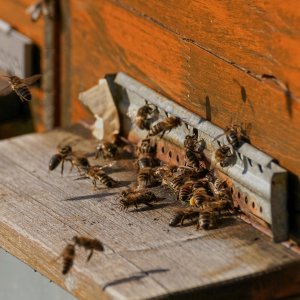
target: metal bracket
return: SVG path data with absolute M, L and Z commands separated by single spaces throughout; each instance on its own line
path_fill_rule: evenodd
M 288 239 L 287 189 L 287 171 L 274 162 L 273 158 L 257 149 L 246 142 L 235 152 L 236 158 L 235 164 L 224 168 L 215 162 L 214 155 L 215 150 L 222 144 L 228 144 L 223 130 L 204 119 L 159 94 L 125 74 L 123 73 L 118 73 L 114 82 L 121 87 L 121 99 L 119 105 L 120 112 L 130 117 L 132 124 L 138 109 L 145 104 L 145 100 L 157 106 L 160 112 L 161 119 L 165 118 L 166 114 L 180 117 L 185 124 L 169 132 L 163 137 L 167 144 L 163 140 L 158 148 L 160 154 L 168 155 L 164 159 L 168 161 L 175 157 L 177 162 L 180 162 L 182 155 L 171 153 L 170 143 L 177 146 L 176 151 L 183 148 L 183 142 L 186 135 L 196 130 L 198 133 L 198 139 L 203 138 L 206 143 L 206 147 L 205 154 L 218 171 L 219 176 L 223 177 L 227 182 L 230 187 L 234 201 L 247 216 L 266 227 L 271 227 L 274 242 L 280 242 Z M 143 131 L 132 125 L 132 130 L 141 138 L 145 137 L 147 132 Z

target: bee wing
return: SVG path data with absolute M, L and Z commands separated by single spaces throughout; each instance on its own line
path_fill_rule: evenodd
M 22 80 L 24 84 L 29 85 L 30 85 L 39 80 L 42 76 L 41 74 L 37 74 L 35 75 L 34 75 L 30 77 L 25 78 Z
M 4 96 L 9 94 L 12 90 L 11 86 L 9 82 L 9 77 L 3 75 L 1 76 L 0 77 L 0 96 Z

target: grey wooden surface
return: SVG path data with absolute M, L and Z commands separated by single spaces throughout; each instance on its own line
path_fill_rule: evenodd
M 136 178 L 132 161 L 119 161 L 111 168 L 110 173 L 113 178 L 120 181 L 120 187 L 111 189 L 104 188 L 94 192 L 90 180 L 75 180 L 78 176 L 75 170 L 68 175 L 68 163 L 63 177 L 58 170 L 48 173 L 48 162 L 58 143 L 72 134 L 64 131 L 53 131 L 45 134 L 32 134 L 7 140 L 0 142 L 0 246 L 28 264 L 79 298 L 84 299 L 146 299 L 159 297 L 180 298 L 198 298 L 201 294 L 203 299 L 221 299 L 226 295 L 232 299 L 239 297 L 258 299 L 277 298 L 299 293 L 299 276 L 300 256 L 281 245 L 272 243 L 270 239 L 239 219 L 229 219 L 224 221 L 218 229 L 207 231 L 196 231 L 193 225 L 175 229 L 168 226 L 175 200 L 168 197 L 152 209 L 131 210 L 127 212 L 119 211 L 117 205 L 120 190 L 125 188 Z M 61 260 L 56 260 L 65 245 L 75 234 L 86 235 L 100 239 L 104 244 L 106 252 L 96 253 L 87 264 L 85 250 L 78 251 L 74 267 L 66 277 L 61 274 Z M 75 150 L 93 150 L 96 142 L 82 141 L 77 143 Z M 158 189 L 157 194 L 166 196 L 166 192 Z

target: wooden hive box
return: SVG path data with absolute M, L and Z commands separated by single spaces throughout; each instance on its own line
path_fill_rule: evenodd
M 57 95 L 51 105 L 53 125 L 69 126 L 80 121 L 93 121 L 92 115 L 78 100 L 78 94 L 90 88 L 106 74 L 115 74 L 122 71 L 159 93 L 220 127 L 224 128 L 234 122 L 251 124 L 250 139 L 253 145 L 276 159 L 280 165 L 289 171 L 289 195 L 290 235 L 294 242 L 300 240 L 300 85 L 299 81 L 300 63 L 298 52 L 300 44 L 299 26 L 300 4 L 297 0 L 264 2 L 257 0 L 250 2 L 214 1 L 165 1 L 111 0 L 91 1 L 70 0 L 55 3 L 58 10 L 54 43 L 56 65 L 54 85 Z M 32 135 L 1 142 L 0 146 L 4 154 L 0 162 L 3 172 L 1 176 L 2 208 L 0 245 L 81 299 L 129 298 L 176 297 L 203 297 L 211 299 L 246 297 L 256 299 L 279 298 L 299 293 L 299 255 L 281 245 L 273 244 L 270 239 L 249 225 L 237 220 L 229 227 L 220 228 L 212 233 L 197 234 L 188 228 L 169 230 L 166 223 L 170 215 L 170 208 L 125 215 L 114 210 L 115 193 L 119 190 L 94 194 L 87 182 L 76 182 L 69 176 L 63 179 L 56 174 L 49 177 L 46 170 L 48 160 L 59 139 L 70 133 L 53 131 L 45 134 Z M 60 275 L 60 264 L 51 262 L 56 258 L 66 241 L 76 233 L 102 237 L 107 253 L 96 255 L 94 263 L 84 264 L 84 253 L 80 254 L 81 261 L 68 278 Z M 32 1 L 15 0 L 8 3 L 0 0 L 0 17 L 35 39 L 43 47 L 43 20 L 32 26 L 23 12 Z M 125 168 L 115 175 L 122 181 L 130 181 L 136 176 Z M 12 172 L 6 161 L 15 166 Z M 40 114 L 46 114 L 41 104 Z M 18 18 L 12 15 L 12 11 L 16 11 Z M 204 256 L 211 254 L 211 261 Z M 36 157 L 31 160 L 33 150 Z

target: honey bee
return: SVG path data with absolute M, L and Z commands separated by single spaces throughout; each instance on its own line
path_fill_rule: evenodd
M 142 168 L 139 172 L 137 177 L 138 189 L 142 189 L 148 187 L 152 187 L 158 184 L 158 181 L 154 174 L 154 173 L 153 169 L 149 167 Z
M 141 142 L 141 144 L 138 148 L 138 153 L 141 154 L 146 154 L 150 155 L 155 156 L 157 148 L 157 146 L 155 143 L 154 145 L 152 144 L 150 139 L 148 137 L 147 139 L 143 139 Z
M 81 156 L 74 154 L 72 154 L 68 160 L 71 162 L 71 166 L 70 173 L 75 165 L 79 173 L 82 173 L 82 170 L 84 170 L 90 167 L 90 164 L 88 160 L 85 156 Z
M 121 197 L 120 202 L 119 206 L 121 210 L 128 210 L 129 207 L 133 206 L 137 209 L 140 204 L 144 204 L 149 207 L 153 207 L 152 203 L 157 201 L 158 199 L 155 195 L 155 194 L 150 191 L 144 190 L 134 190 L 130 188 L 130 189 L 127 190 L 122 192 L 122 199 Z
M 214 209 L 208 208 L 203 210 L 202 210 L 199 215 L 197 226 L 197 230 L 202 229 L 206 230 L 215 228 L 217 225 L 217 220 Z
M 193 151 L 189 149 L 188 148 L 185 152 L 185 165 L 192 168 L 197 169 L 199 168 L 200 161 L 198 155 Z
M 135 120 L 137 127 L 143 130 L 150 130 L 151 125 L 158 117 L 159 112 L 157 108 L 153 105 L 149 104 L 146 101 L 146 104 L 138 109 Z
M 66 275 L 70 270 L 73 265 L 74 260 L 75 256 L 75 245 L 71 244 L 67 244 L 60 256 L 62 257 L 63 261 L 63 265 L 62 274 Z
M 186 178 L 184 176 L 180 175 L 176 175 L 175 177 L 170 180 L 167 184 L 173 191 L 177 193 L 186 180 Z
M 175 214 L 171 220 L 169 224 L 169 226 L 171 226 L 173 227 L 179 224 L 180 222 L 180 226 L 183 226 L 184 222 L 184 220 L 189 219 L 190 219 L 192 222 L 194 218 L 199 216 L 200 210 L 196 208 L 192 207 L 188 207 L 186 208 L 178 208 L 175 210 Z
M 5 75 L 0 76 L 0 81 L 1 85 L 0 96 L 4 96 L 9 94 L 13 91 L 14 91 L 22 102 L 25 101 L 30 101 L 32 98 L 31 91 L 30 93 L 29 86 L 31 85 L 35 82 L 41 78 L 41 74 L 36 74 L 38 75 L 33 75 L 33 76 L 22 79 L 16 76 L 3 76 Z
M 85 174 L 84 172 L 85 177 L 92 179 L 92 182 L 94 186 L 94 189 L 97 189 L 97 181 L 109 188 L 116 186 L 116 181 L 108 175 L 103 171 L 103 167 L 99 166 L 95 165 L 97 166 L 91 166 L 87 168 L 84 169 Z
M 104 251 L 104 248 L 102 242 L 97 239 L 92 239 L 87 237 L 81 236 L 74 236 L 72 240 L 77 246 L 82 247 L 86 250 L 90 250 L 90 254 L 88 255 L 87 260 L 88 262 L 91 258 L 94 250 L 99 251 Z
M 211 201 L 212 197 L 207 193 L 207 189 L 202 187 L 200 187 L 195 189 L 194 190 L 192 196 L 189 200 L 189 202 L 190 206 L 194 206 L 199 207 L 203 202 L 207 201 Z
M 222 145 L 222 146 L 218 148 L 215 152 L 215 158 L 217 162 L 219 162 L 221 167 L 225 167 L 229 166 L 232 162 L 234 157 L 234 155 L 231 151 L 230 147 L 226 146 L 227 145 Z
M 193 181 L 187 181 L 189 182 L 185 182 L 180 188 L 178 194 L 178 198 L 180 202 L 186 203 L 189 199 L 192 193 L 193 193 L 193 189 L 194 183 Z
M 102 143 L 101 143 L 97 146 L 95 156 L 96 159 L 101 155 L 102 158 L 107 159 L 107 158 L 110 159 L 115 158 L 118 154 L 118 148 L 115 143 L 108 142 L 104 142 Z
M 168 117 L 161 121 L 151 127 L 149 132 L 149 136 L 155 136 L 161 133 L 161 135 L 160 137 L 162 138 L 164 134 L 168 131 L 170 131 L 175 128 L 181 125 L 181 123 L 182 123 L 180 118 L 172 116 L 173 117 Z
M 177 171 L 178 170 L 178 166 L 172 165 L 164 165 L 157 168 L 156 168 L 155 172 L 155 176 L 161 180 L 161 181 L 165 181 L 164 179 L 172 177 Z
M 70 160 L 70 158 L 72 154 L 72 148 L 70 145 L 66 145 L 62 147 L 59 147 L 58 145 L 58 152 L 51 157 L 49 163 L 49 171 L 51 171 L 55 169 L 60 163 L 62 163 L 61 168 L 61 174 L 63 174 L 64 168 L 64 164 L 65 160 Z
M 217 178 L 214 183 L 210 182 L 209 181 L 209 185 L 210 189 L 216 198 L 219 199 L 223 198 L 229 195 L 228 188 L 227 190 L 227 185 L 226 181 L 221 181 L 221 180 Z
M 150 167 L 151 168 L 158 166 L 160 163 L 161 162 L 157 159 L 151 156 L 145 154 L 138 158 L 137 163 L 138 167 L 140 170 L 144 168 Z
M 34 22 L 38 21 L 42 14 L 51 18 L 53 17 L 49 9 L 49 0 L 40 0 L 35 3 L 27 8 L 26 12 L 31 15 L 31 19 L 33 23 Z

